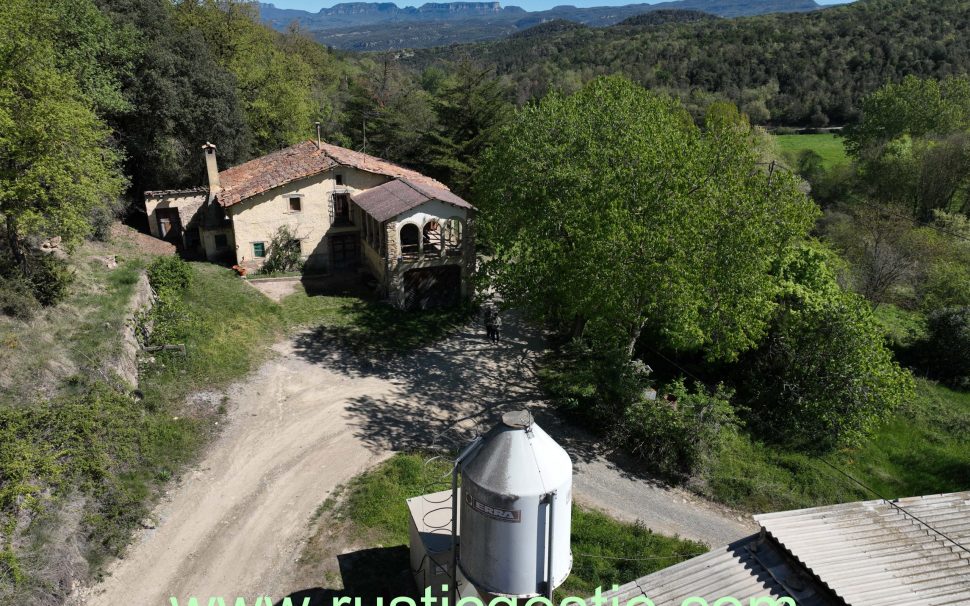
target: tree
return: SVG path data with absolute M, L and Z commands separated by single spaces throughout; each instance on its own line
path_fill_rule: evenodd
M 933 244 L 932 239 L 924 238 L 924 230 L 917 229 L 906 210 L 872 204 L 861 204 L 839 220 L 831 222 L 826 229 L 828 238 L 851 264 L 855 289 L 867 299 L 877 304 L 893 301 L 901 287 L 912 283 L 917 276 Z
M 865 98 L 862 104 L 863 119 L 847 131 L 846 147 L 858 162 L 860 175 L 872 198 L 882 201 L 903 206 L 922 220 L 929 220 L 934 210 L 970 211 L 970 200 L 966 193 L 970 170 L 970 79 L 963 77 L 938 81 L 911 76 L 896 84 L 891 83 Z
M 184 0 L 177 5 L 177 13 L 182 24 L 201 33 L 208 47 L 222 66 L 235 77 L 237 95 L 241 103 L 252 138 L 254 154 L 264 154 L 306 138 L 310 135 L 316 109 L 312 97 L 313 76 L 310 67 L 300 54 L 286 51 L 284 37 L 260 24 L 258 3 L 248 0 Z
M 384 54 L 375 60 L 363 62 L 361 73 L 352 80 L 345 116 L 344 132 L 351 140 L 353 148 L 419 169 L 426 166 L 430 151 L 423 138 L 436 127 L 436 117 L 433 110 L 431 95 L 424 90 L 403 71 L 391 54 Z
M 250 132 L 236 92 L 236 80 L 229 71 L 220 66 L 199 31 L 176 20 L 170 3 L 157 0 L 98 0 L 102 10 L 112 18 L 116 29 L 137 42 L 133 54 L 131 68 L 121 76 L 122 91 L 131 104 L 126 110 L 109 112 L 108 119 L 127 153 L 126 172 L 130 175 L 133 192 L 137 195 L 146 190 L 196 185 L 204 181 L 204 168 L 200 148 L 205 141 L 217 143 L 220 162 L 229 165 L 247 159 L 250 154 Z
M 26 271 L 24 240 L 28 237 L 61 236 L 71 245 L 91 231 L 90 215 L 93 209 L 110 204 L 120 193 L 124 181 L 118 169 L 120 155 L 108 145 L 110 130 L 93 111 L 91 101 L 73 74 L 60 67 L 58 53 L 50 34 L 56 32 L 55 15 L 48 11 L 39 10 L 28 0 L 9 0 L 0 6 L 0 210 L 6 234 L 6 253 Z
M 799 190 L 796 178 L 757 161 L 750 128 L 732 105 L 711 108 L 705 131 L 697 128 L 679 102 L 648 92 L 621 77 L 598 78 L 570 98 L 553 93 L 537 105 L 524 108 L 499 133 L 476 178 L 475 199 L 481 208 L 480 233 L 495 255 L 485 267 L 486 278 L 512 303 L 547 321 L 573 321 L 578 330 L 587 323 L 606 344 L 632 354 L 640 334 L 648 323 L 669 347 L 680 349 L 705 347 L 711 357 L 730 358 L 759 342 L 771 315 L 776 286 L 771 270 L 772 260 L 809 230 L 818 210 Z
M 438 81 L 427 81 L 433 74 L 426 73 L 425 83 L 434 88 L 432 106 L 436 116 L 436 127 L 426 134 L 423 141 L 429 148 L 425 170 L 461 194 L 467 193 L 479 159 L 490 144 L 503 120 L 511 112 L 511 104 L 507 101 L 508 91 L 490 71 L 477 68 L 467 61 L 463 61 L 452 67 L 451 72 Z
M 769 440 L 782 442 L 796 449 L 822 451 L 845 445 L 856 445 L 905 400 L 912 397 L 914 388 L 912 376 L 897 364 L 885 344 L 882 330 L 874 320 L 869 305 L 856 295 L 842 291 L 825 261 L 826 254 L 814 248 L 802 247 L 791 251 L 778 266 L 784 286 L 770 332 L 757 350 L 745 356 L 741 364 L 746 370 L 740 395 L 753 407 L 752 423 Z

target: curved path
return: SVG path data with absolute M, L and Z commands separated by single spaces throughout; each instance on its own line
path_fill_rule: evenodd
M 243 596 L 269 595 L 276 598 L 301 588 L 291 586 L 290 572 L 309 534 L 311 516 L 334 488 L 398 450 L 459 445 L 475 431 L 490 425 L 501 410 L 531 406 L 539 422 L 571 452 L 576 465 L 576 500 L 629 520 L 639 519 L 654 530 L 720 545 L 750 533 L 754 523 L 685 494 L 627 474 L 603 456 L 588 437 L 560 425 L 541 405 L 530 370 L 542 340 L 511 321 L 506 326 L 512 337 L 496 347 L 486 342 L 480 328 L 472 325 L 439 343 L 408 356 L 383 360 L 362 359 L 334 346 L 323 332 L 309 332 L 273 347 L 279 354 L 227 393 L 231 403 L 226 426 L 198 464 L 171 487 L 153 514 L 155 528 L 140 531 L 126 557 L 112 564 L 104 581 L 75 595 L 75 603 L 93 606 L 169 606 L 169 596 L 199 596 Z

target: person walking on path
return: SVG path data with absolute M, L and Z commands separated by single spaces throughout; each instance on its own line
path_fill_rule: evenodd
M 486 336 L 489 341 L 495 342 L 497 339 L 497 330 L 496 325 L 497 311 L 493 305 L 489 304 L 483 308 L 483 319 L 486 330 Z
M 492 317 L 492 326 L 491 339 L 493 343 L 498 343 L 500 338 L 500 334 L 502 325 L 502 320 L 500 315 L 497 310 L 495 310 Z

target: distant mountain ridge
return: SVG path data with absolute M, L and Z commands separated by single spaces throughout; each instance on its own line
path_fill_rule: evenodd
M 700 11 L 720 17 L 736 17 L 778 12 L 807 12 L 824 8 L 814 0 L 672 0 L 655 4 L 638 4 L 582 8 L 569 5 L 558 6 L 544 11 L 527 11 L 517 6 L 502 6 L 500 2 L 472 2 L 426 3 L 420 6 L 400 7 L 390 2 L 348 2 L 321 9 L 316 13 L 293 9 L 280 9 L 271 4 L 259 4 L 261 19 L 267 25 L 281 31 L 296 23 L 322 43 L 338 48 L 353 50 L 383 50 L 407 48 L 421 48 L 499 38 L 549 21 L 564 20 L 595 27 L 609 26 L 634 16 L 658 10 L 681 10 Z

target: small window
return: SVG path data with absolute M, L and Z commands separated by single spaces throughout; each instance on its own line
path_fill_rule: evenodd
M 214 237 L 215 248 L 219 249 L 223 249 L 228 247 L 228 239 L 226 234 L 216 234 Z
M 265 257 L 265 242 L 253 242 L 253 255 L 257 258 L 261 258 Z
M 340 186 L 344 185 L 343 177 L 344 176 L 340 174 L 336 174 L 335 177 L 335 181 L 336 185 Z
M 289 208 L 291 212 L 302 212 L 302 199 L 299 197 L 289 197 Z

